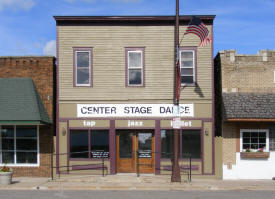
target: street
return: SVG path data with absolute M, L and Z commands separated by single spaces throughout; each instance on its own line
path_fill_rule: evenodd
M 187 199 L 221 199 L 219 198 L 228 199 L 264 199 L 269 199 L 274 197 L 275 191 L 249 191 L 245 190 L 231 191 L 67 191 L 59 190 L 61 191 L 38 190 L 26 191 L 4 190 L 0 190 L 0 199 L 37 199 L 35 198 L 44 199 L 54 198 L 75 199 L 85 199 L 89 198 L 98 199 L 103 199 L 107 198 L 116 199 L 151 199 L 155 198 L 160 199 L 172 199 L 176 198 Z

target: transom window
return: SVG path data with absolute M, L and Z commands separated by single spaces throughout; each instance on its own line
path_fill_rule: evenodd
M 91 61 L 92 55 L 92 49 L 90 48 L 76 48 L 78 49 L 74 49 L 75 68 L 75 72 L 74 76 L 75 86 L 91 86 L 92 84 L 91 80 L 92 80 L 91 73 L 92 67 L 92 59 Z
M 70 130 L 70 158 L 85 158 L 83 159 L 92 158 L 109 158 L 109 131 L 107 130 Z
M 2 126 L 0 128 L 0 147 L 1 151 L 0 152 L 0 164 L 17 165 L 39 165 L 39 126 Z
M 241 129 L 241 133 L 240 131 L 241 137 L 241 151 L 259 151 L 257 150 L 265 151 L 269 151 L 269 130 L 265 129 Z
M 143 72 L 144 68 L 144 50 L 142 47 L 141 49 L 137 48 L 128 48 L 126 49 L 127 63 L 127 85 L 130 86 L 143 86 L 144 82 L 144 76 Z
M 195 50 L 180 50 L 180 61 L 181 79 L 181 83 L 184 84 L 194 84 L 196 80 L 195 79 Z

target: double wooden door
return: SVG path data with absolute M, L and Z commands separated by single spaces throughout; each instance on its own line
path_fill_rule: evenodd
M 116 130 L 116 167 L 118 173 L 137 173 L 135 172 L 144 173 L 154 173 L 154 142 L 155 144 L 154 131 L 152 130 Z

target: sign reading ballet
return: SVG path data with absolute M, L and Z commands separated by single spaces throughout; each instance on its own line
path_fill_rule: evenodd
M 102 117 L 174 117 L 175 115 L 179 117 L 194 117 L 194 104 L 180 104 L 179 107 L 172 104 L 77 104 L 77 118 Z

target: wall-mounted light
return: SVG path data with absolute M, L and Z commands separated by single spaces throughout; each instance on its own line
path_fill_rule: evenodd
M 67 131 L 66 132 L 66 128 L 63 127 L 62 130 L 62 135 L 65 136 Z
M 208 129 L 204 129 L 206 130 L 204 131 L 206 136 L 210 135 L 209 134 L 209 130 Z

